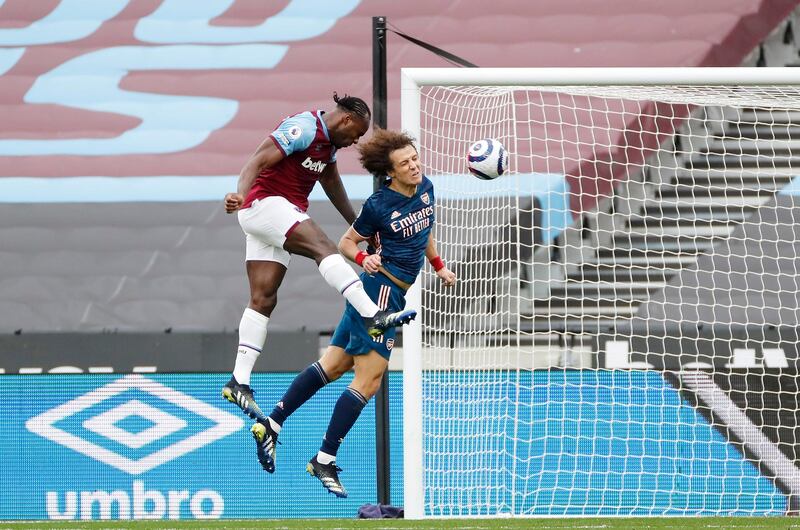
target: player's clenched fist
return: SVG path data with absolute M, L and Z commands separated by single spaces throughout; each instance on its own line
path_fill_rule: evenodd
M 228 193 L 225 197 L 224 202 L 224 206 L 227 213 L 232 213 L 238 210 L 244 202 L 244 198 L 241 194 L 237 193 Z
M 374 274 L 379 271 L 382 264 L 381 256 L 376 254 L 370 254 L 365 257 L 361 263 L 362 268 L 369 274 Z
M 455 284 L 457 279 L 455 273 L 454 273 L 445 267 L 435 272 L 443 283 L 444 287 L 451 287 Z

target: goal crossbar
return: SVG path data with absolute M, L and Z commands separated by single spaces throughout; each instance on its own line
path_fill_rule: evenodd
M 665 67 L 601 68 L 588 67 L 581 68 L 402 68 L 401 75 L 404 89 L 414 89 L 420 86 L 526 86 L 581 85 L 635 85 L 639 86 L 666 85 L 796 85 L 800 83 L 800 73 L 792 68 L 715 67 L 699 68 Z

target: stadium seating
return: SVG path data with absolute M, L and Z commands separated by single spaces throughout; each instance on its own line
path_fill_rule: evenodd
M 235 2 L 223 13 L 183 15 L 141 0 L 110 3 L 93 12 L 75 2 L 30 3 L 23 0 L 0 1 L 0 104 L 4 117 L 0 141 L 0 262 L 0 331 L 191 330 L 234 330 L 248 295 L 243 269 L 243 237 L 233 217 L 224 215 L 209 177 L 227 177 L 231 190 L 241 165 L 273 125 L 289 112 L 330 105 L 333 90 L 371 97 L 370 18 L 384 14 L 393 26 L 484 66 L 655 66 L 736 65 L 790 13 L 795 2 L 782 0 L 766 3 L 747 0 L 675 1 L 643 4 L 634 0 L 594 3 L 574 0 L 494 1 L 490 17 L 479 3 L 414 1 L 390 4 L 371 1 L 332 3 L 315 12 L 285 18 L 286 11 L 249 2 Z M 281 303 L 271 323 L 274 328 L 331 330 L 338 318 L 342 300 L 321 281 L 313 264 L 296 258 L 281 293 Z M 392 34 L 389 38 L 389 125 L 399 126 L 399 68 L 403 66 L 449 66 L 444 61 Z M 330 204 L 314 200 L 310 211 L 334 239 L 346 228 Z M 133 177 L 162 177 L 165 187 L 157 185 L 111 199 L 109 187 Z M 340 171 L 346 175 L 363 174 L 351 149 L 340 153 Z M 191 177 L 193 183 L 167 187 L 171 177 Z M 96 186 L 71 180 L 77 177 L 102 177 Z M 160 54 L 148 55 L 155 46 L 168 46 Z M 130 139 L 140 126 L 150 133 Z M 272 22 L 281 31 L 260 28 Z M 354 194 L 356 205 L 365 197 Z

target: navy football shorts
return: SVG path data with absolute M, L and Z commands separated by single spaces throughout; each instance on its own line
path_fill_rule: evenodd
M 383 335 L 374 338 L 368 335 L 363 318 L 353 306 L 348 301 L 343 315 L 331 339 L 330 344 L 342 348 L 351 355 L 362 355 L 374 350 L 388 360 L 395 342 L 396 328 L 387 329 Z M 387 277 L 379 272 L 372 276 L 362 271 L 360 278 L 368 295 L 380 308 L 393 312 L 402 311 L 405 306 L 405 291 L 395 284 Z

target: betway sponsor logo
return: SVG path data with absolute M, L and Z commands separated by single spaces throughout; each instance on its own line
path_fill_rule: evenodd
M 80 491 L 65 491 L 62 496 L 58 491 L 47 491 L 46 496 L 46 507 L 48 518 L 52 520 L 69 520 L 78 518 L 83 520 L 102 519 L 111 519 L 115 515 L 117 519 L 181 519 L 186 512 L 196 519 L 220 519 L 224 510 L 224 501 L 221 495 L 213 490 L 200 490 L 192 493 L 188 490 L 170 490 L 164 493 L 157 490 L 147 490 L 143 481 L 134 479 L 130 493 L 124 490 L 106 491 L 102 490 Z
M 308 157 L 302 162 L 302 166 L 305 168 L 315 172 L 320 173 L 324 170 L 327 164 L 321 161 L 314 161 L 310 158 L 312 157 Z
M 434 210 L 434 206 L 429 206 L 413 212 L 401 218 L 391 222 L 391 227 L 394 232 L 398 232 L 413 225 L 418 222 L 428 218 L 433 215 Z

